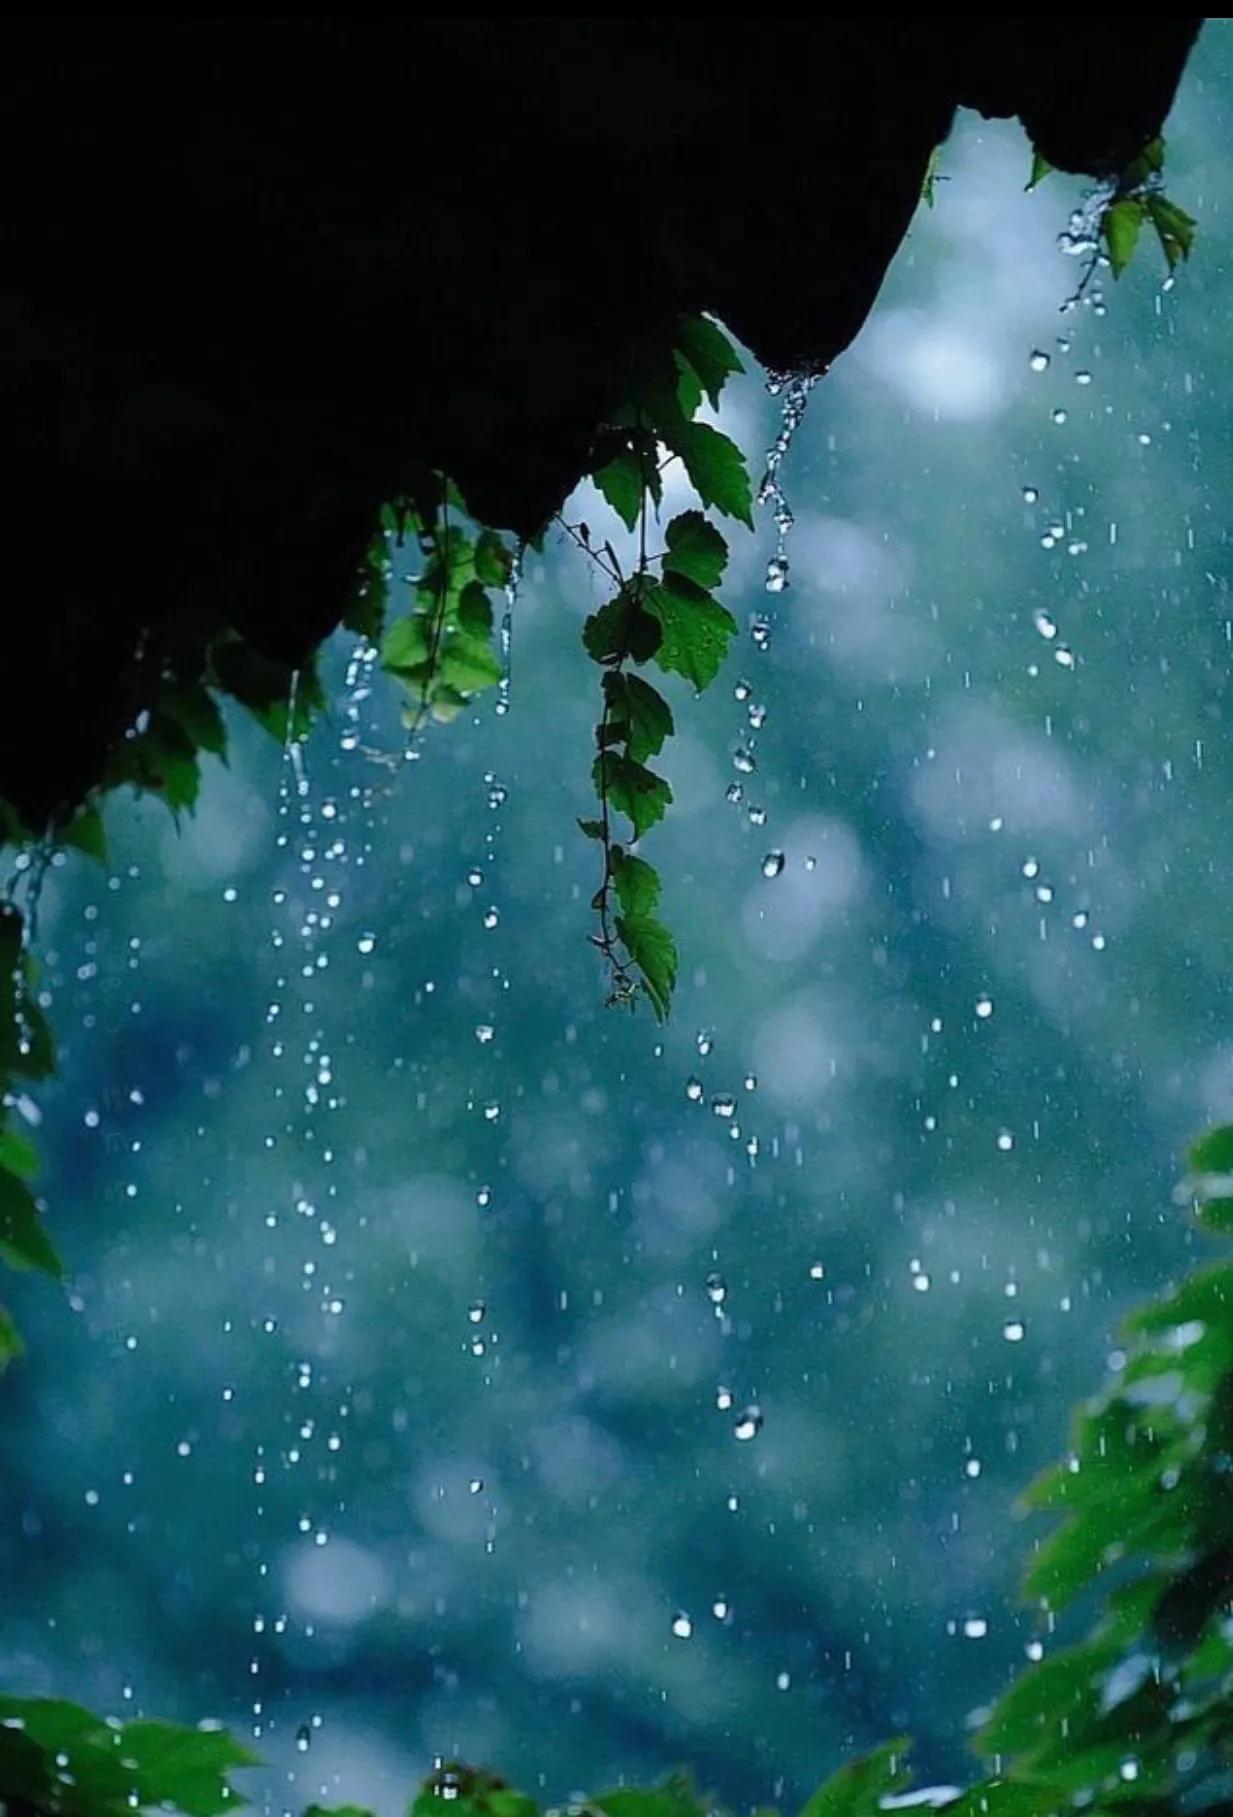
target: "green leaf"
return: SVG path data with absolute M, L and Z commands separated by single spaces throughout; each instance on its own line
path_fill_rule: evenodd
M 616 931 L 642 976 L 643 986 L 657 1020 L 662 1022 L 666 1019 L 677 974 L 678 961 L 675 943 L 669 930 L 651 914 L 625 914 L 616 916 Z
M 731 342 L 718 326 L 708 317 L 686 315 L 678 318 L 675 336 L 675 347 L 691 367 L 712 406 L 718 406 L 723 386 L 730 375 L 743 373 L 745 369 Z
M 305 1808 L 303 1817 L 373 1817 L 373 1813 L 366 1808 L 353 1805 L 343 1805 L 335 1807 L 327 1807 L 315 1804 L 311 1804 Z
M 628 756 L 640 761 L 659 752 L 665 741 L 674 732 L 674 720 L 668 704 L 656 690 L 639 676 L 610 672 L 604 676 L 604 690 L 612 726 L 618 733 L 616 742 L 627 742 Z
M 9 1364 L 21 1356 L 25 1347 L 15 1323 L 5 1307 L 0 1304 L 0 1376 Z M 3 1766 L 0 1762 L 0 1797 L 4 1795 Z
M 106 863 L 106 839 L 102 816 L 97 806 L 91 805 L 82 808 L 58 835 L 59 843 L 80 851 L 101 863 Z
M 464 694 L 473 693 L 498 683 L 503 672 L 500 660 L 489 642 L 460 630 L 451 630 L 443 641 L 438 654 L 438 673 L 443 684 Z
M 1188 258 L 1192 248 L 1197 225 L 1193 218 L 1162 194 L 1152 194 L 1147 199 L 1146 206 L 1171 270 L 1180 260 Z
M 664 569 L 683 575 L 687 579 L 708 590 L 719 584 L 727 564 L 728 547 L 724 539 L 699 511 L 691 510 L 677 516 L 669 523 L 666 533 L 667 550 L 663 560 Z
M 645 486 L 656 503 L 661 495 L 662 483 L 659 475 L 654 438 L 646 432 L 628 431 L 637 441 L 638 449 L 624 448 L 592 474 L 596 487 L 629 530 L 634 530 L 641 513 Z
M 579 818 L 577 824 L 587 838 L 599 841 L 604 840 L 604 827 L 601 820 Z
M 26 1184 L 6 1169 L 0 1171 L 0 1256 L 18 1270 L 37 1269 L 59 1279 L 62 1272 L 60 1259 L 45 1233 L 36 1204 Z
M 1080 1716 L 1093 1714 L 1098 1709 L 1103 1678 L 1119 1657 L 1120 1649 L 1112 1643 L 1090 1643 L 1061 1652 L 1022 1672 L 998 1703 L 976 1738 L 977 1751 L 986 1756 L 1001 1754 L 1012 1756 L 1032 1753 L 1061 1728 L 1077 1727 Z
M 388 671 L 396 673 L 413 669 L 427 660 L 429 652 L 428 629 L 422 614 L 414 613 L 396 620 L 387 629 L 381 647 L 381 665 Z
M 731 613 L 704 590 L 678 574 L 669 572 L 647 600 L 649 608 L 662 626 L 662 639 L 654 657 L 661 669 L 682 674 L 701 692 L 716 676 L 738 627 Z
M 1138 199 L 1127 197 L 1113 203 L 1105 212 L 1102 225 L 1111 267 L 1115 277 L 1120 277 L 1132 259 L 1145 219 L 1144 206 Z
M 1189 1171 L 1195 1174 L 1233 1175 L 1233 1125 L 1223 1125 L 1212 1128 L 1194 1142 L 1187 1151 L 1186 1160 Z
M 159 697 L 159 711 L 174 720 L 195 748 L 220 756 L 226 752 L 226 731 L 217 703 L 206 688 L 199 683 L 188 683 L 165 690 Z
M 487 638 L 491 633 L 493 621 L 492 607 L 484 586 L 477 580 L 472 580 L 464 586 L 459 596 L 457 606 L 457 622 L 466 631 L 476 636 Z
M 5 1170 L 21 1179 L 29 1179 L 38 1171 L 38 1157 L 31 1143 L 18 1131 L 10 1127 L 0 1127 L 0 1169 Z
M 1029 179 L 1025 190 L 1029 192 L 1034 190 L 1042 180 L 1054 171 L 1055 167 L 1038 151 L 1034 149 Z
M 484 528 L 477 537 L 474 548 L 474 562 L 476 578 L 484 587 L 504 587 L 512 573 L 513 556 L 497 532 Z
M 752 489 L 744 455 L 731 439 L 710 425 L 696 422 L 680 422 L 663 431 L 669 446 L 682 459 L 692 484 L 704 506 L 711 506 L 753 528 Z
M 631 582 L 614 599 L 609 601 L 585 621 L 582 634 L 584 645 L 594 660 L 602 664 L 613 664 L 628 656 L 639 662 L 648 661 L 659 648 L 662 632 L 658 618 L 645 611 L 642 601 L 649 599 L 653 589 Z
M 243 1802 L 229 1784 L 228 1774 L 235 1769 L 260 1765 L 258 1757 L 224 1731 L 187 1728 L 161 1722 L 143 1720 L 126 1723 L 120 1735 L 119 1757 L 142 1806 L 170 1803 L 189 1817 L 215 1817 Z
M 217 686 L 240 702 L 279 742 L 303 738 L 309 731 L 315 713 L 324 703 L 315 666 L 310 660 L 297 673 L 290 666 L 259 654 L 233 634 L 217 642 L 211 650 L 211 665 Z
M 809 1798 L 801 1810 L 800 1817 L 880 1817 L 882 1799 L 892 1795 L 907 1783 L 908 1777 L 904 1764 L 909 1742 L 900 1738 L 886 1744 L 874 1752 L 843 1767 Z
M 649 915 L 657 906 L 661 892 L 661 882 L 658 874 L 650 864 L 638 857 L 629 854 L 614 846 L 612 855 L 613 879 L 619 902 L 626 915 L 633 917 Z
M 640 837 L 660 820 L 672 799 L 672 792 L 667 782 L 637 762 L 611 751 L 604 751 L 595 759 L 593 776 L 597 792 L 603 797 L 605 793 L 610 807 L 626 815 L 633 825 L 636 838 Z
M 1119 179 L 1119 191 L 1124 192 L 1139 188 L 1148 183 L 1163 171 L 1165 158 L 1165 140 L 1158 136 L 1146 144 L 1140 153 L 1123 171 Z

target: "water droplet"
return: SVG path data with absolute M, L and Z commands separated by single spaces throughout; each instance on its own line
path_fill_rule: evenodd
M 704 1088 L 700 1080 L 691 1075 L 686 1084 L 685 1091 L 688 1100 L 695 1103 L 702 1101 L 704 1094 Z
M 1000 1151 L 1008 1152 L 1014 1148 L 1014 1136 L 1009 1130 L 1002 1129 L 997 1136 L 997 1146 Z
M 1039 489 L 1031 485 L 1022 487 L 1022 495 L 1023 499 L 1026 504 L 1033 505 L 1037 503 L 1039 499 Z
M 743 785 L 737 782 L 732 782 L 726 787 L 725 798 L 729 804 L 737 805 L 742 801 L 744 793 Z
M 1043 373 L 1048 369 L 1050 362 L 1050 355 L 1039 348 L 1033 350 L 1029 359 L 1029 365 L 1032 372 Z
M 912 1285 L 915 1291 L 923 1293 L 929 1291 L 931 1286 L 931 1277 L 925 1271 L 917 1271 L 912 1276 Z
M 763 1426 L 763 1415 L 757 1404 L 750 1404 L 742 1410 L 733 1427 L 734 1436 L 739 1441 L 746 1442 L 755 1438 Z
M 730 1605 L 726 1597 L 721 1596 L 715 1598 L 712 1604 L 712 1613 L 717 1620 L 726 1621 L 730 1614 Z
M 1025 1655 L 1032 1662 L 1039 1662 L 1044 1656 L 1043 1642 L 1034 1639 L 1025 1645 Z
M 815 1261 L 810 1264 L 809 1271 L 809 1277 L 815 1281 L 819 1281 L 825 1278 L 825 1266 L 823 1262 L 819 1261 Z
M 1036 609 L 1033 614 L 1033 624 L 1038 633 L 1047 640 L 1053 640 L 1057 635 L 1057 626 L 1048 613 L 1042 609 Z
M 742 774 L 752 774 L 756 768 L 756 761 L 754 755 L 744 747 L 738 747 L 733 754 L 732 762 L 735 769 Z
M 1056 425 L 1063 425 L 1067 420 L 1067 411 L 1061 407 L 1055 407 L 1051 413 L 1051 421 Z
M 305 1754 L 309 1749 L 311 1742 L 311 1727 L 307 1724 L 303 1724 L 297 1730 L 295 1739 L 297 1750 Z
M 970 1478 L 974 1479 L 980 1477 L 982 1466 L 980 1460 L 973 1458 L 968 1458 L 965 1463 L 965 1474 Z
M 992 998 L 985 993 L 976 1000 L 975 1011 L 978 1018 L 987 1019 L 992 1016 L 994 1007 Z
M 767 853 L 762 860 L 762 875 L 769 880 L 778 877 L 784 869 L 785 861 L 785 854 L 777 849 Z
M 728 1411 L 733 1407 L 734 1398 L 731 1389 L 721 1384 L 716 1391 L 716 1406 L 719 1411 Z
M 735 1099 L 731 1095 L 722 1093 L 712 1096 L 711 1107 L 714 1115 L 725 1120 L 731 1119 L 735 1113 L 736 1107 Z
M 988 1633 L 988 1623 L 985 1618 L 977 1616 L 969 1616 L 963 1621 L 962 1630 L 965 1637 L 969 1639 L 984 1639 Z
M 789 566 L 786 559 L 777 555 L 768 561 L 765 580 L 766 591 L 776 594 L 782 593 L 788 585 Z
M 696 1045 L 699 1055 L 704 1058 L 711 1053 L 713 1046 L 713 1036 L 710 1031 L 699 1029 L 696 1035 Z
M 728 1288 L 726 1280 L 720 1272 L 711 1272 L 706 1278 L 705 1286 L 708 1297 L 714 1305 L 722 1305 L 727 1298 Z
M 475 1026 L 475 1038 L 482 1044 L 490 1043 L 494 1039 L 495 1030 L 492 1024 L 480 1024 Z
M 691 1638 L 693 1631 L 693 1624 L 691 1619 L 685 1612 L 679 1612 L 672 1617 L 671 1628 L 672 1634 L 679 1639 L 685 1640 Z
M 1021 1342 L 1024 1338 L 1026 1329 L 1025 1325 L 1021 1320 L 1013 1319 L 1005 1322 L 1002 1331 L 1003 1338 L 1008 1342 L 1015 1343 Z
M 763 617 L 755 617 L 750 626 L 750 633 L 751 639 L 757 649 L 764 652 L 769 648 L 772 637 L 772 628 L 769 620 Z
M 1082 386 L 1087 386 L 1091 384 L 1092 380 L 1092 373 L 1087 370 L 1079 370 L 1074 374 L 1076 383 Z
M 468 1307 L 468 1318 L 471 1323 L 476 1324 L 482 1323 L 486 1316 L 486 1302 L 482 1300 L 476 1300 Z
M 791 1683 L 790 1674 L 786 1671 L 781 1671 L 777 1674 L 776 1681 L 777 1690 L 784 1691 L 789 1690 Z
M 482 1478 L 477 1477 L 470 1479 L 468 1486 L 469 1493 L 474 1496 L 479 1494 L 483 1491 L 484 1483 Z
M 1076 659 L 1072 651 L 1067 646 L 1061 645 L 1054 650 L 1055 661 L 1061 666 L 1072 671 L 1076 665 Z
M 357 940 L 357 949 L 360 954 L 367 956 L 375 950 L 376 939 L 375 934 L 366 933 Z

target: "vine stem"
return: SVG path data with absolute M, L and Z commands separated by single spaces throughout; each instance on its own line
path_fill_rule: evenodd
M 413 721 L 408 730 L 408 744 L 415 741 L 428 714 L 430 692 L 436 673 L 448 604 L 451 574 L 450 531 L 448 486 L 443 476 L 441 510 L 442 526 L 439 540 L 434 530 L 434 541 L 439 567 L 439 580 L 437 606 L 433 621 L 432 638 L 427 658 L 428 670 L 424 678 Z

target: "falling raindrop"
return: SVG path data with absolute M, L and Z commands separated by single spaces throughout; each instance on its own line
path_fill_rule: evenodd
M 711 1106 L 714 1116 L 726 1120 L 730 1119 L 734 1116 L 736 1108 L 736 1101 L 731 1095 L 724 1093 L 713 1095 L 711 1102 Z
M 992 998 L 987 994 L 983 994 L 976 1000 L 975 1011 L 978 1018 L 987 1019 L 992 1016 L 994 1007 Z
M 1029 358 L 1029 365 L 1031 370 L 1036 373 L 1042 373 L 1046 371 L 1051 363 L 1049 354 L 1038 348 L 1033 350 Z
M 706 1278 L 705 1286 L 708 1297 L 714 1305 L 718 1306 L 723 1304 L 727 1298 L 728 1290 L 727 1282 L 722 1274 L 718 1272 L 711 1272 Z
M 743 1409 L 734 1424 L 733 1431 L 735 1438 L 739 1441 L 746 1442 L 755 1438 L 763 1426 L 763 1415 L 760 1408 L 755 1404 L 750 1404 Z
M 684 1640 L 691 1638 L 693 1631 L 692 1619 L 685 1612 L 678 1612 L 673 1616 L 671 1624 L 671 1632 L 676 1638 Z
M 985 1618 L 977 1616 L 966 1617 L 963 1623 L 963 1635 L 969 1639 L 984 1639 L 988 1633 L 988 1623 Z
M 1017 1319 L 1005 1321 L 1002 1331 L 1003 1338 L 1008 1342 L 1015 1343 L 1021 1342 L 1025 1336 L 1026 1327 L 1022 1321 Z
M 785 856 L 783 852 L 778 850 L 772 850 L 764 856 L 761 867 L 763 876 L 768 879 L 773 879 L 779 876 L 785 867 Z

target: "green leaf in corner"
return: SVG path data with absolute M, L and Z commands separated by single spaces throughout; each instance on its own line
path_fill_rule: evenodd
M 662 1022 L 666 1019 L 677 974 L 678 962 L 675 943 L 669 930 L 652 914 L 621 914 L 615 920 L 616 931 L 642 976 L 643 986 L 657 1020 Z
M 31 1179 L 38 1170 L 38 1157 L 31 1143 L 17 1130 L 10 1127 L 0 1127 L 0 1170 L 5 1170 L 23 1180 Z
M 689 510 L 672 519 L 666 530 L 667 549 L 663 559 L 663 568 L 680 574 L 697 585 L 708 590 L 719 584 L 727 564 L 728 548 L 724 539 L 698 510 Z
M 664 438 L 671 450 L 681 458 L 693 486 L 704 506 L 711 506 L 753 528 L 753 499 L 750 479 L 743 453 L 731 439 L 720 431 L 704 423 L 683 421 L 664 427 Z
M 80 851 L 101 863 L 106 863 L 106 837 L 101 814 L 97 806 L 90 805 L 80 809 L 59 835 L 59 842 L 63 845 Z
M 675 337 L 675 349 L 688 362 L 712 406 L 717 406 L 723 386 L 730 375 L 744 373 L 744 368 L 731 342 L 718 326 L 706 316 L 683 316 L 678 319 Z
M 37 1269 L 58 1279 L 62 1272 L 60 1259 L 45 1233 L 36 1204 L 27 1186 L 15 1174 L 0 1169 L 0 1256 L 12 1266 L 20 1270 Z
M 1044 178 L 1053 173 L 1055 166 L 1038 151 L 1034 150 L 1029 178 L 1028 182 L 1025 187 L 1027 192 L 1033 191 Z
M 654 657 L 660 669 L 684 675 L 701 692 L 716 676 L 738 627 L 731 613 L 708 593 L 682 575 L 669 571 L 647 602 L 662 627 L 662 639 Z
M 227 1779 L 231 1771 L 260 1764 L 257 1756 L 225 1731 L 190 1728 L 157 1721 L 141 1720 L 125 1724 L 119 1738 L 118 1752 L 142 1808 L 168 1804 L 191 1817 L 218 1817 L 243 1802 Z
M 610 807 L 626 815 L 633 825 L 635 837 L 640 837 L 661 819 L 672 799 L 671 789 L 666 781 L 639 763 L 609 750 L 598 755 L 592 768 L 597 793 L 606 794 Z
M 9 1365 L 23 1354 L 25 1346 L 15 1323 L 5 1307 L 0 1303 L 0 1376 Z
M 1143 203 L 1134 197 L 1126 197 L 1113 203 L 1105 212 L 1102 225 L 1111 267 L 1115 277 L 1120 277 L 1131 261 L 1143 226 L 1145 216 Z
M 812 1795 L 801 1810 L 800 1817 L 880 1817 L 883 1799 L 902 1789 L 908 1779 L 905 1763 L 909 1742 L 901 1738 L 884 1745 L 874 1752 L 843 1767 Z
M 1233 1125 L 1223 1125 L 1212 1128 L 1194 1142 L 1187 1151 L 1186 1159 L 1189 1170 L 1195 1174 L 1233 1174 Z

